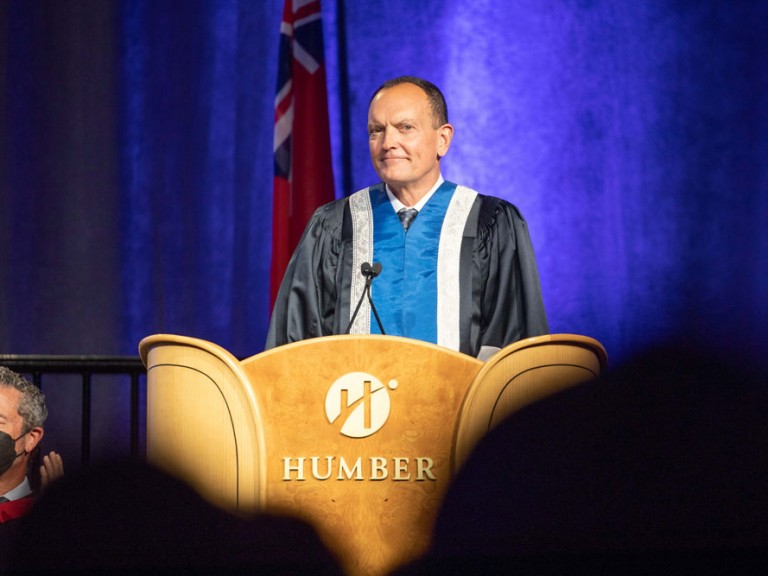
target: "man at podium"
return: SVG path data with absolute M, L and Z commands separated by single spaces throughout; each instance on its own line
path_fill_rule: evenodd
M 370 157 L 381 182 L 319 208 L 312 217 L 287 268 L 274 307 L 266 345 L 267 349 L 302 339 L 343 333 L 362 334 L 383 333 L 424 340 L 474 356 L 481 356 L 521 339 L 549 332 L 534 253 L 525 220 L 515 206 L 499 198 L 484 195 L 443 179 L 439 161 L 448 152 L 455 129 L 448 122 L 447 106 L 440 90 L 430 82 L 406 75 L 387 82 L 374 93 L 369 106 L 368 123 Z

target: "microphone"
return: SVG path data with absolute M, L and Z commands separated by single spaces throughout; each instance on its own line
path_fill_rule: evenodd
M 386 335 L 384 329 L 372 299 L 371 294 L 371 287 L 373 279 L 381 273 L 382 269 L 382 265 L 378 262 L 374 262 L 372 266 L 369 262 L 364 262 L 361 266 L 361 273 L 366 279 L 365 286 L 351 319 L 344 333 L 349 335 L 351 327 L 355 320 L 364 299 L 367 296 L 379 328 L 382 335 Z
M 361 272 L 367 280 L 366 285 L 370 284 L 373 278 L 377 277 L 380 273 L 382 269 L 382 265 L 378 262 L 374 262 L 372 266 L 369 262 L 364 262 L 361 266 Z

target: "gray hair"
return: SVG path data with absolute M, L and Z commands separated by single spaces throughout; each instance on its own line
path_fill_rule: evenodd
M 20 375 L 4 366 L 0 366 L 0 386 L 10 388 L 14 388 L 20 392 L 20 398 L 17 409 L 24 422 L 24 432 L 27 432 L 33 428 L 38 427 L 42 427 L 48 415 L 48 411 L 45 402 L 45 396 L 37 386 Z
M 433 116 L 434 128 L 438 128 L 448 122 L 448 114 L 447 107 L 444 96 L 437 86 L 430 82 L 422 78 L 411 76 L 401 76 L 390 80 L 381 85 L 374 93 L 369 102 L 369 106 L 378 93 L 385 89 L 401 84 L 408 83 L 415 85 L 423 90 L 428 98 Z

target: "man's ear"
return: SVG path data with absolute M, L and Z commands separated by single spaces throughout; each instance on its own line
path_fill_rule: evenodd
M 437 154 L 440 159 L 441 158 L 446 155 L 450 146 L 452 140 L 454 129 L 451 124 L 447 123 L 438 128 Z
M 23 440 L 23 447 L 25 453 L 31 453 L 34 449 L 39 443 L 42 439 L 44 435 L 44 431 L 42 427 L 35 427 L 28 431 Z

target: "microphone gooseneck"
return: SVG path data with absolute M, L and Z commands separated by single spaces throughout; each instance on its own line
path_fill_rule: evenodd
M 364 262 L 361 266 L 361 273 L 366 279 L 364 290 L 359 299 L 356 308 L 344 333 L 349 335 L 352 326 L 356 318 L 362 304 L 363 300 L 366 296 L 370 304 L 379 328 L 382 335 L 386 335 L 384 329 L 372 299 L 371 294 L 371 287 L 373 279 L 381 273 L 382 269 L 382 265 L 378 262 L 374 262 L 372 266 L 369 262 Z

